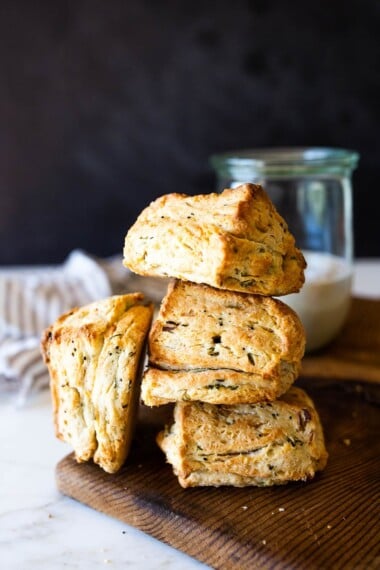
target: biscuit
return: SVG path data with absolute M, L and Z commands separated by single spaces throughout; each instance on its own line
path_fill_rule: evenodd
M 220 193 L 192 196 L 181 194 L 164 195 L 153 202 L 143 211 L 127 233 L 124 250 L 124 264 L 137 274 L 166 277 L 173 277 L 198 283 L 204 283 L 217 288 L 271 296 L 279 296 L 299 291 L 304 282 L 305 261 L 302 254 L 295 246 L 294 238 L 289 231 L 287 225 L 261 187 L 253 184 L 244 184 L 234 189 L 227 189 Z
M 157 443 L 164 452 L 182 487 L 231 485 L 237 487 L 278 485 L 293 481 L 304 481 L 313 477 L 315 473 L 325 467 L 328 456 L 325 447 L 323 433 L 319 418 L 313 403 L 303 390 L 293 387 L 284 395 L 274 402 L 228 406 L 217 406 L 199 402 L 178 402 L 174 409 L 174 424 L 158 434 Z
M 286 391 L 298 376 L 305 345 L 305 334 L 300 320 L 294 311 L 279 300 L 261 296 L 220 290 L 207 286 L 177 280 L 169 285 L 168 292 L 161 305 L 159 313 L 149 335 L 149 366 L 142 380 L 142 398 L 145 404 L 152 406 L 180 400 L 199 400 L 215 404 L 251 403 L 263 400 L 273 400 Z
M 73 447 L 77 461 L 82 462 L 92 459 L 109 473 L 114 473 L 122 466 L 128 454 L 133 428 L 140 387 L 138 373 L 145 340 L 152 318 L 153 306 L 144 304 L 142 294 L 135 293 L 115 296 L 67 312 L 45 331 L 41 343 L 42 352 L 50 374 L 50 382 L 53 404 L 55 430 L 58 438 L 67 442 Z

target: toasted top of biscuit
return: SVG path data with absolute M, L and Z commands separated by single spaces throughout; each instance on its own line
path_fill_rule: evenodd
M 215 193 L 193 196 L 175 193 L 162 196 L 145 208 L 127 234 L 124 249 L 124 264 L 137 273 L 144 275 L 167 276 L 210 285 L 219 288 L 268 295 L 280 295 L 298 291 L 304 282 L 305 261 L 284 221 L 260 185 L 244 184 L 234 189 L 227 189 L 219 194 Z

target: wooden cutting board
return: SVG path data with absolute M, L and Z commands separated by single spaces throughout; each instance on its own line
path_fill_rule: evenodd
M 57 465 L 57 483 L 61 492 L 137 528 L 217 569 L 229 570 L 274 569 L 310 570 L 317 569 L 380 569 L 380 417 L 378 385 L 343 383 L 330 384 L 310 379 L 299 381 L 314 399 L 324 424 L 327 446 L 330 455 L 327 469 L 311 482 L 268 488 L 207 488 L 181 489 L 155 442 L 155 435 L 165 420 L 163 413 L 168 413 L 167 409 L 150 410 L 142 408 L 131 455 L 122 471 L 115 475 L 109 475 L 93 464 L 76 464 L 71 454 Z
M 361 380 L 367 382 L 380 383 L 380 300 L 359 298 L 353 298 L 349 315 L 343 329 L 335 340 L 320 351 L 306 355 L 302 362 L 302 373 L 304 377 L 331 379 L 338 379 L 346 381 L 356 381 Z

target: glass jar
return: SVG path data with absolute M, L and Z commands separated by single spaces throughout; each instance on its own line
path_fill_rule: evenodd
M 342 149 L 324 148 L 269 148 L 238 151 L 211 156 L 211 163 L 217 175 L 217 189 L 232 188 L 244 182 L 253 182 L 263 186 L 295 237 L 297 246 L 302 249 L 308 264 L 305 284 L 300 293 L 281 298 L 298 312 L 306 330 L 308 351 L 319 349 L 333 339 L 340 330 L 346 318 L 350 305 L 353 253 L 352 203 L 352 173 L 358 162 L 359 156 L 356 152 Z

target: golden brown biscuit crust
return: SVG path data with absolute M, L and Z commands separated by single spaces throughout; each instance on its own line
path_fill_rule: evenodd
M 223 485 L 244 486 L 248 485 L 265 486 L 312 478 L 317 471 L 325 467 L 327 458 L 322 429 L 318 415 L 312 401 L 303 390 L 293 387 L 277 401 L 271 402 L 230 406 L 217 406 L 199 402 L 178 402 L 175 407 L 173 425 L 160 432 L 157 439 L 159 445 L 166 455 L 183 487 L 210 485 L 215 486 Z
M 171 194 L 160 197 L 149 205 L 140 215 L 126 236 L 124 251 L 124 264 L 137 274 L 156 276 L 169 276 L 198 283 L 204 283 L 219 288 L 265 295 L 283 295 L 298 291 L 304 282 L 305 259 L 297 248 L 284 220 L 277 212 L 263 189 L 258 185 L 244 184 L 234 189 L 228 189 L 220 194 L 213 193 L 204 195 L 192 196 L 181 194 Z
M 297 315 L 285 304 L 275 299 L 215 289 L 208 286 L 181 281 L 170 283 L 156 320 L 149 335 L 149 367 L 143 378 L 142 397 L 146 405 L 159 405 L 166 402 L 186 399 L 229 404 L 274 399 L 286 391 L 298 376 L 305 345 L 304 329 Z
M 112 473 L 118 470 L 124 462 L 128 453 L 133 427 L 136 405 L 139 395 L 138 369 L 146 336 L 152 319 L 153 306 L 144 304 L 143 294 L 136 293 L 127 295 L 114 296 L 68 312 L 62 316 L 44 332 L 41 345 L 43 356 L 50 372 L 55 428 L 57 437 L 69 443 L 74 449 L 78 463 L 92 458 L 106 471 Z

